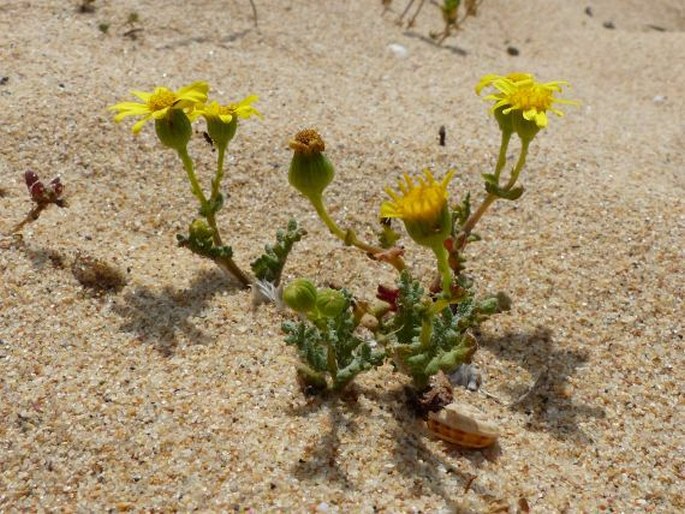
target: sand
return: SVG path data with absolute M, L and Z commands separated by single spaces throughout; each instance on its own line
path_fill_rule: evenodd
M 256 0 L 260 26 L 254 27 L 248 0 L 150 1 L 94 1 L 95 13 L 78 13 L 76 1 L 0 1 L 0 126 L 1 232 L 6 233 L 32 208 L 22 177 L 30 169 L 46 179 L 61 176 L 69 208 L 49 208 L 18 237 L 0 238 L 0 510 L 6 511 L 503 512 L 676 512 L 685 509 L 683 298 L 685 98 L 685 8 L 680 0 L 593 0 L 585 3 L 537 0 L 487 0 L 459 34 L 438 47 L 427 36 L 442 27 L 436 7 L 427 4 L 411 30 L 394 24 L 405 3 L 395 0 L 385 15 L 380 1 L 360 0 L 329 2 Z M 499 202 L 477 228 L 484 240 L 468 248 L 469 269 L 481 294 L 502 290 L 513 296 L 513 309 L 483 324 L 475 360 L 484 375 L 482 390 L 469 397 L 503 431 L 496 449 L 464 451 L 431 437 L 406 404 L 407 379 L 387 366 L 357 378 L 351 397 L 305 399 L 294 378 L 295 351 L 284 344 L 280 324 L 291 315 L 271 305 L 252 310 L 251 296 L 206 261 L 175 245 L 175 233 L 184 231 L 197 209 L 175 155 L 158 144 L 150 125 L 134 138 L 127 123 L 115 125 L 105 107 L 130 98 L 129 91 L 208 80 L 213 98 L 226 103 L 257 93 L 264 119 L 244 121 L 230 149 L 225 188 L 230 196 L 218 222 L 244 268 L 289 218 L 296 217 L 309 233 L 292 254 L 285 275 L 344 285 L 360 298 L 371 299 L 378 282 L 392 283 L 392 269 L 336 242 L 287 182 L 288 141 L 300 128 L 317 127 L 338 170 L 327 196 L 334 218 L 371 239 L 384 189 L 406 172 L 458 170 L 450 194 L 484 198 L 479 173 L 493 169 L 500 132 L 472 88 L 483 74 L 530 70 L 543 81 L 567 80 L 573 85 L 564 97 L 581 100 L 536 137 L 522 181 L 527 191 L 516 204 Z M 126 284 L 99 293 L 81 267 L 96 261 L 122 272 Z M 416 275 L 430 278 L 431 255 L 406 240 L 408 261 Z M 190 145 L 207 185 L 213 157 L 199 133 Z M 446 146 L 438 146 L 439 126 L 446 126 Z M 388 48 L 401 44 L 405 57 Z

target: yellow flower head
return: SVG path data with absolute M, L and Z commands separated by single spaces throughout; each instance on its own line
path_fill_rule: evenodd
M 439 218 L 441 212 L 447 202 L 447 186 L 454 175 L 454 170 L 450 171 L 441 182 L 437 183 L 429 170 L 423 170 L 424 177 L 419 176 L 416 183 L 408 174 L 404 174 L 404 183 L 400 180 L 398 185 L 402 195 L 398 194 L 390 188 L 386 189 L 387 194 L 393 199 L 385 202 L 381 205 L 381 217 L 390 218 L 399 218 L 406 221 L 414 221 L 432 223 Z
M 482 78 L 475 88 L 478 95 L 485 87 L 491 86 L 497 91 L 484 98 L 493 102 L 492 111 L 500 111 L 504 116 L 517 111 L 527 121 L 533 121 L 538 128 L 546 128 L 548 121 L 547 114 L 548 110 L 559 116 L 563 116 L 563 112 L 553 107 L 555 103 L 578 105 L 577 101 L 555 98 L 554 93 L 561 92 L 563 87 L 569 84 L 564 81 L 557 81 L 545 83 L 537 82 L 532 74 L 516 72 L 505 76 L 497 75 L 487 75 Z
M 236 103 L 232 103 L 225 105 L 221 105 L 215 101 L 197 106 L 196 111 L 208 120 L 213 119 L 219 119 L 224 123 L 230 123 L 235 117 L 245 119 L 249 118 L 254 115 L 261 117 L 261 113 L 251 104 L 258 100 L 258 96 L 251 95 Z
M 390 188 L 385 189 L 391 200 L 382 203 L 380 213 L 381 217 L 402 219 L 409 234 L 417 243 L 427 246 L 441 245 L 451 230 L 450 215 L 447 206 L 447 187 L 455 172 L 453 170 L 447 173 L 441 182 L 437 182 L 429 170 L 424 170 L 423 176 L 418 177 L 416 181 L 407 174 L 404 175 L 404 182 L 399 181 L 400 195 Z
M 140 120 L 133 125 L 132 130 L 134 134 L 139 133 L 145 123 L 151 119 L 159 120 L 166 117 L 170 109 L 176 109 L 185 110 L 191 119 L 197 118 L 197 113 L 192 112 L 196 106 L 206 101 L 209 87 L 207 83 L 200 81 L 181 88 L 175 92 L 165 87 L 157 87 L 152 93 L 140 91 L 132 91 L 132 94 L 144 102 L 123 102 L 107 107 L 111 111 L 117 111 L 114 119 L 117 123 L 129 116 L 143 116 Z

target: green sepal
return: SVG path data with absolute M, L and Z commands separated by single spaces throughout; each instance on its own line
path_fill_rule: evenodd
M 323 192 L 333 179 L 335 174 L 334 167 L 324 154 L 319 152 L 315 152 L 310 154 L 295 152 L 291 161 L 288 178 L 290 184 L 311 201 L 319 201 Z
M 207 117 L 207 132 L 210 137 L 216 146 L 221 149 L 225 149 L 230 141 L 232 140 L 236 133 L 238 121 L 236 116 L 233 116 L 230 122 L 226 123 L 224 122 L 218 117 L 210 116 L 212 117 Z

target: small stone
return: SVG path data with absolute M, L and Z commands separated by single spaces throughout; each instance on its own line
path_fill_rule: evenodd
M 407 48 L 402 45 L 394 43 L 390 44 L 389 44 L 387 48 L 397 57 L 402 59 L 407 57 L 409 52 L 408 52 Z

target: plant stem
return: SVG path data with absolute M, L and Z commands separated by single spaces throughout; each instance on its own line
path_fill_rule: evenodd
M 452 272 L 448 262 L 449 256 L 447 249 L 441 244 L 432 248 L 436 256 L 438 267 L 442 282 L 442 291 L 445 298 L 451 298 Z
M 331 341 L 327 339 L 327 363 L 328 371 L 335 382 L 338 374 L 338 367 L 336 357 L 335 349 Z
M 355 246 L 361 250 L 374 256 L 386 252 L 384 249 L 364 242 L 359 239 L 354 231 L 350 229 L 346 230 L 341 229 L 330 216 L 326 209 L 322 199 L 315 199 L 309 198 L 318 215 L 333 235 L 342 241 L 347 245 Z M 387 262 L 400 272 L 407 267 L 400 255 L 390 256 Z
M 216 215 L 207 208 L 209 202 L 201 188 L 194 170 L 194 165 L 187 151 L 187 147 L 177 151 L 182 161 L 188 177 L 193 195 L 201 202 L 201 212 L 207 212 L 206 217 L 207 223 L 213 230 L 213 241 L 215 246 L 224 246 L 216 223 Z M 250 286 L 252 281 L 237 265 L 231 257 L 219 257 L 211 259 L 226 273 L 238 279 L 242 286 L 246 288 Z M 224 152 L 219 148 L 219 163 L 216 176 L 212 184 L 212 193 L 211 200 L 214 201 L 218 195 L 220 182 L 223 175 L 223 162 Z
M 219 190 L 224 174 L 224 163 L 226 148 L 225 146 L 218 146 L 217 169 L 215 177 L 212 183 L 212 189 L 211 193 L 210 200 L 213 201 L 217 198 L 219 194 Z
M 494 174 L 498 184 L 499 182 L 500 174 L 506 163 L 506 153 L 511 138 L 512 132 L 510 131 L 502 131 L 502 136 L 500 148 L 497 162 Z
M 473 214 L 469 218 L 463 226 L 459 237 L 457 241 L 457 246 L 460 250 L 464 249 L 468 241 L 468 237 L 477 223 L 489 208 L 499 197 L 490 192 L 483 202 Z M 511 190 L 515 184 L 525 164 L 530 140 L 522 140 L 520 155 L 507 183 L 502 190 L 506 191 Z M 509 138 L 503 133 L 502 141 L 500 151 L 500 157 L 498 160 L 495 176 L 499 179 L 499 174 L 504 165 L 500 162 L 508 144 Z M 503 153 L 502 148 L 506 148 Z
M 193 195 L 200 201 L 202 207 L 204 208 L 207 203 L 207 200 L 200 186 L 194 171 L 194 166 L 192 160 L 189 155 L 186 146 L 182 149 L 177 150 L 179 156 L 182 161 L 183 165 L 188 177 Z
M 42 203 L 37 205 L 31 210 L 23 220 L 13 227 L 9 234 L 13 234 L 19 232 L 25 225 L 38 219 L 41 212 L 50 204 L 46 203 Z

